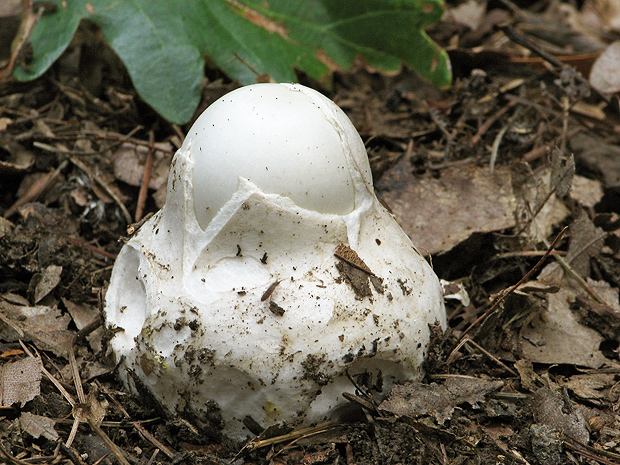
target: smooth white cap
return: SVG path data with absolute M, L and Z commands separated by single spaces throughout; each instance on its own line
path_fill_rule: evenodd
M 356 209 L 356 190 L 372 191 L 372 181 L 364 145 L 351 122 L 338 106 L 318 92 L 303 86 L 291 84 L 258 84 L 240 88 L 224 96 L 208 107 L 193 125 L 181 149 L 191 151 L 194 162 L 193 182 L 195 211 L 199 223 L 203 229 L 238 189 L 240 177 L 247 179 L 267 193 L 288 197 L 301 208 L 327 214 L 345 215 Z

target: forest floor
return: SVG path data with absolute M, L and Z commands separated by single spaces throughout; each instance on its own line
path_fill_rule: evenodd
M 620 115 L 616 88 L 603 96 L 587 80 L 593 62 L 613 39 L 620 39 L 619 15 L 598 16 L 563 2 L 541 1 L 529 9 L 508 8 L 508 1 L 478 9 L 476 2 L 447 2 L 451 12 L 428 33 L 449 51 L 454 73 L 454 86 L 441 92 L 407 69 L 389 77 L 359 63 L 351 72 L 335 74 L 332 91 L 320 88 L 346 111 L 366 143 L 378 195 L 433 266 L 439 278 L 452 282 L 447 289 L 448 328 L 435 327 L 422 382 L 410 382 L 388 393 L 387 401 L 362 391 L 350 399 L 361 415 L 302 434 L 269 428 L 246 444 L 203 431 L 188 418 L 168 418 L 153 405 L 126 392 L 116 375 L 102 322 L 103 301 L 115 258 L 129 233 L 127 227 L 163 206 L 169 164 L 190 125 L 179 127 L 164 121 L 137 97 L 125 70 L 93 25 L 83 24 L 71 48 L 43 77 L 27 84 L 8 79 L 0 85 L 0 389 L 0 463 L 263 464 L 497 464 L 620 463 L 620 299 Z M 207 69 L 201 109 L 237 86 L 215 69 Z M 618 67 L 600 71 L 612 82 Z M 141 189 L 147 163 L 148 189 Z M 319 88 L 301 75 L 301 82 Z

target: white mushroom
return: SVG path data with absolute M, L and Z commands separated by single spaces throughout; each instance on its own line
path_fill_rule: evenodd
M 345 372 L 354 376 L 362 374 L 378 388 L 386 388 L 398 381 L 419 378 L 432 323 L 446 324 L 441 287 L 434 272 L 375 196 L 366 151 L 359 135 L 342 110 L 320 93 L 300 85 L 258 84 L 233 91 L 211 105 L 196 121 L 174 159 L 169 179 L 166 203 L 122 249 L 115 264 L 106 298 L 105 314 L 108 327 L 115 332 L 110 344 L 120 364 L 121 377 L 131 389 L 146 388 L 170 413 L 190 416 L 205 426 L 221 413 L 225 434 L 240 439 L 248 433 L 242 422 L 248 416 L 263 426 L 282 421 L 297 425 L 319 421 L 345 402 L 341 393 L 355 391 Z

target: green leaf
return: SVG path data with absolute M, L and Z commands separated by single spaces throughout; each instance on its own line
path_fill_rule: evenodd
M 329 86 L 332 70 L 349 70 L 356 59 L 361 58 L 374 68 L 386 71 L 395 71 L 405 62 L 435 84 L 443 88 L 451 83 L 451 73 L 447 54 L 429 39 L 423 28 L 437 21 L 442 16 L 442 0 L 272 0 L 266 1 L 227 0 L 70 0 L 64 8 L 59 4 L 58 12 L 42 17 L 31 38 L 35 57 L 27 70 L 19 67 L 15 72 L 17 79 L 28 80 L 40 76 L 66 49 L 81 19 L 86 17 L 99 25 L 111 46 L 123 61 L 140 96 L 165 118 L 174 123 L 183 123 L 189 121 L 198 105 L 205 58 L 210 59 L 229 76 L 244 85 L 256 82 L 256 73 L 269 75 L 277 82 L 296 81 L 296 68 Z

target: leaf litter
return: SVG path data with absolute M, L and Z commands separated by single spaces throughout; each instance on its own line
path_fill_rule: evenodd
M 613 16 L 592 13 L 606 2 L 583 2 L 581 9 L 562 2 L 539 2 L 539 10 L 526 10 L 504 0 L 490 10 L 488 2 L 447 2 L 451 13 L 427 32 L 449 50 L 456 81 L 451 89 L 441 92 L 429 86 L 407 68 L 387 76 L 359 61 L 350 73 L 335 72 L 332 97 L 345 109 L 366 141 L 378 193 L 447 284 L 463 297 L 447 300 L 449 329 L 434 328 L 423 382 L 401 384 L 388 393 L 372 394 L 359 389 L 343 417 L 303 432 L 269 428 L 247 444 L 230 442 L 215 430 L 201 431 L 189 417 L 165 418 L 146 390 L 137 397 L 123 391 L 117 380 L 99 318 L 111 267 L 128 227 L 139 228 L 141 212 L 150 213 L 160 207 L 170 155 L 180 146 L 184 130 L 161 119 L 138 98 L 125 70 L 109 51 L 89 55 L 88 46 L 106 47 L 92 27 L 80 27 L 81 38 L 52 66 L 53 73 L 26 85 L 9 80 L 0 87 L 0 210 L 5 218 L 0 221 L 0 342 L 3 391 L 8 393 L 0 414 L 1 460 L 132 463 L 302 463 L 311 464 L 442 463 L 620 463 L 620 388 L 620 301 L 619 116 L 611 98 L 599 96 L 563 64 L 570 60 L 583 70 L 606 47 L 600 31 L 618 35 Z M 235 86 L 219 69 L 208 69 L 201 96 L 201 109 Z M 364 285 L 376 285 L 363 270 L 341 259 L 345 279 L 357 270 Z M 492 26 L 510 22 L 519 45 Z M 82 87 L 77 78 L 94 68 L 111 72 L 91 74 Z M 545 52 L 561 61 L 545 67 Z M 143 174 L 151 156 L 150 177 Z M 145 182 L 147 195 L 138 195 Z

